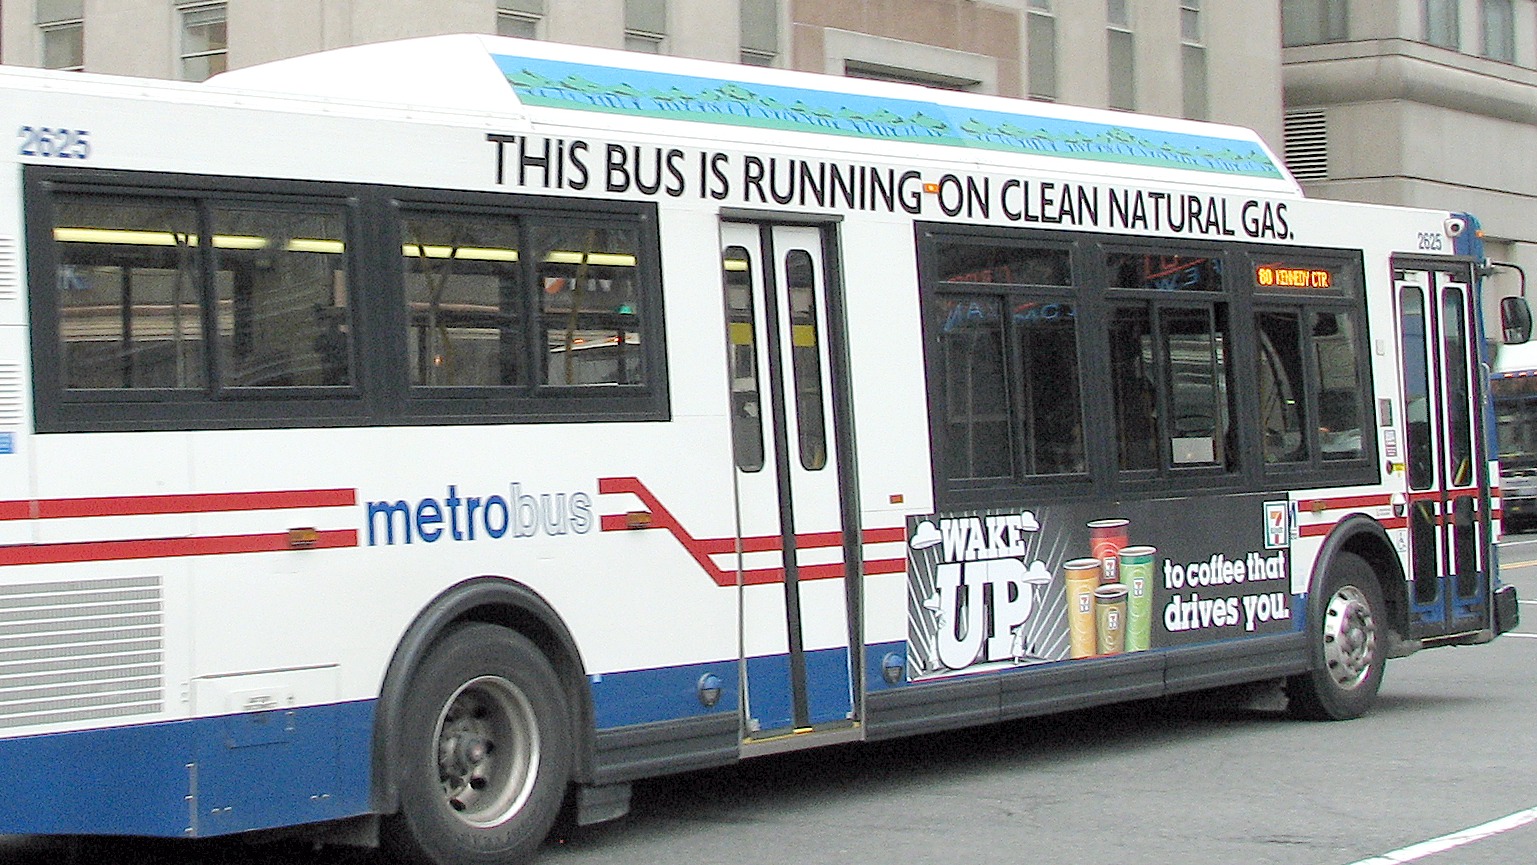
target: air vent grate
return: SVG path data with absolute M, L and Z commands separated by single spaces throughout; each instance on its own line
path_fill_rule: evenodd
M 0 729 L 161 713 L 164 702 L 163 655 L 163 592 L 160 577 L 134 577 L 0 586 Z
M 18 298 L 20 293 L 19 258 L 18 245 L 16 238 L 5 236 L 0 236 L 0 300 L 9 300 Z
M 1298 111 L 1286 113 L 1284 121 L 1285 157 L 1289 170 L 1300 181 L 1323 180 L 1329 178 L 1326 114 L 1322 111 Z

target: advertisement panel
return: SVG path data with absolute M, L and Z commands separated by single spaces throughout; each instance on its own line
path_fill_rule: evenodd
M 1263 495 L 1244 495 L 1204 501 L 1166 500 L 1108 506 L 1091 503 L 1056 505 L 1030 509 L 973 511 L 908 517 L 909 668 L 911 680 L 1095 658 L 1293 631 L 1303 615 L 1290 591 L 1289 510 L 1286 501 L 1267 501 Z M 1193 507 L 1213 509 L 1209 516 L 1190 512 Z

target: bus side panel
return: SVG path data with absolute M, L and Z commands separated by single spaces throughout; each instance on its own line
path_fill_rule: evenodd
M 0 764 L 6 767 L 6 789 L 18 800 L 0 803 L 0 831 L 9 834 L 90 834 L 198 837 L 324 821 L 366 813 L 368 806 L 369 773 L 368 754 L 372 733 L 373 701 L 205 718 L 196 720 L 0 739 Z

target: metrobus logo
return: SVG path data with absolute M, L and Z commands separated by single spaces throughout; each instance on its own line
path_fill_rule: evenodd
M 443 497 L 425 497 L 417 500 L 373 501 L 366 502 L 367 546 L 409 544 L 419 540 L 426 543 L 528 537 L 543 535 L 588 534 L 595 526 L 591 496 L 583 491 L 548 493 L 526 493 L 520 483 L 511 483 L 507 494 L 461 495 L 456 484 L 449 484 Z

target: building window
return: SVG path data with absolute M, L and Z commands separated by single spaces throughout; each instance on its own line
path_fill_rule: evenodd
M 80 71 L 84 68 L 83 45 L 83 21 L 77 20 L 50 24 L 40 27 L 42 43 L 42 66 L 46 68 L 69 71 Z
M 662 53 L 667 31 L 666 25 L 667 15 L 666 0 L 625 0 L 625 50 L 649 53 Z
M 1200 0 L 1181 0 L 1181 19 L 1182 107 L 1184 116 L 1193 119 L 1205 120 L 1209 117 L 1207 63 L 1202 37 L 1200 14 Z
M 1348 0 L 1282 0 L 1283 45 L 1288 47 L 1348 40 Z
M 1128 0 L 1108 0 L 1107 17 L 1109 27 L 1107 38 L 1109 82 L 1108 107 L 1124 110 L 1136 110 L 1134 44 Z
M 778 0 L 742 0 L 739 5 L 740 11 L 740 37 L 741 43 L 740 60 L 743 64 L 759 66 L 772 66 L 779 53 L 778 30 Z
M 1030 0 L 1027 22 L 1027 54 L 1028 94 L 1032 99 L 1055 100 L 1058 96 L 1056 45 L 1056 21 L 1051 5 L 1051 0 Z
M 1424 24 L 1424 39 L 1431 44 L 1456 50 L 1461 48 L 1458 15 L 1458 0 L 1422 0 L 1422 5 Z
M 83 0 L 37 0 L 35 7 L 35 22 L 39 28 L 41 64 L 44 68 L 74 71 L 83 70 Z
M 225 2 L 182 6 L 178 8 L 181 26 L 180 48 L 181 78 L 190 81 L 202 81 L 227 69 L 227 10 Z
M 545 0 L 498 0 L 496 16 L 496 35 L 529 38 L 539 38 L 541 24 L 545 14 Z
M 914 84 L 941 89 L 972 92 L 979 92 L 983 82 L 978 79 L 902 67 L 895 67 L 873 62 L 848 59 L 844 63 L 844 73 L 846 77 Z
M 1513 63 L 1515 59 L 1515 37 L 1514 10 L 1512 0 L 1486 0 L 1482 3 L 1483 25 L 1483 48 L 1485 56 L 1501 61 Z

